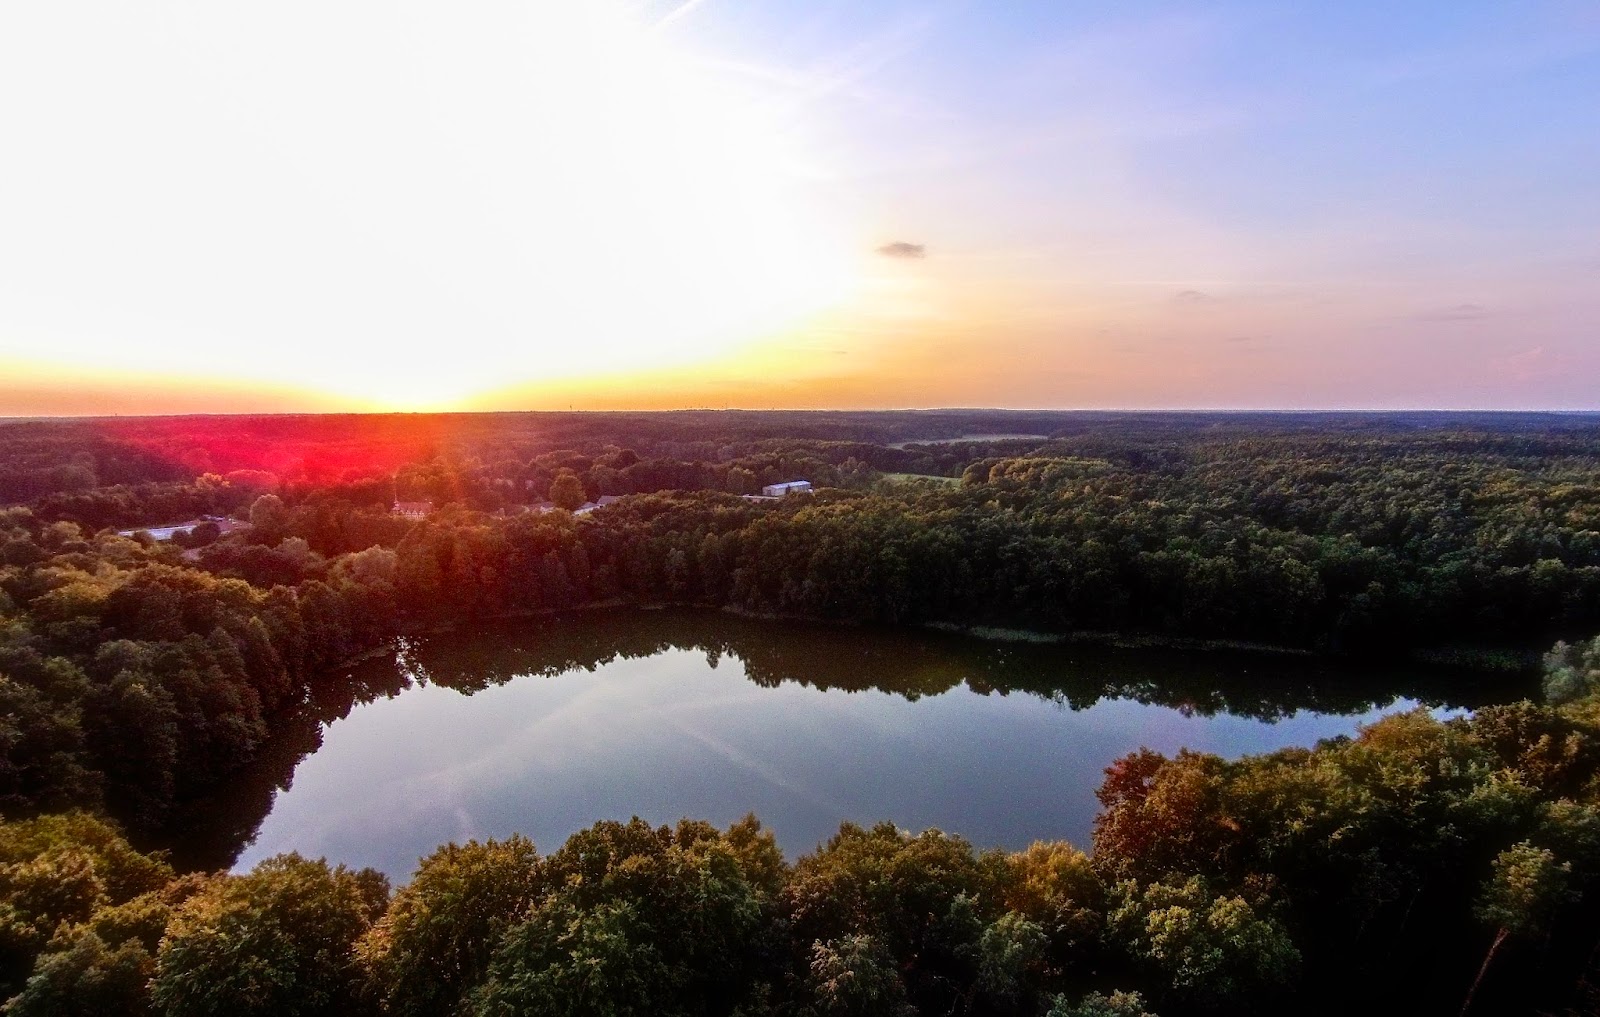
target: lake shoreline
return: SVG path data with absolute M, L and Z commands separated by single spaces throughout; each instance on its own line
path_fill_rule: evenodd
M 724 824 L 751 810 L 771 821 L 789 858 L 811 849 L 845 823 L 891 819 L 909 829 L 964 829 L 985 845 L 1016 849 L 1044 837 L 1087 843 L 1097 809 L 1094 788 L 1106 766 L 1142 747 L 1171 756 L 1187 749 L 1233 758 L 1350 737 L 1388 713 L 1423 709 L 1441 720 L 1523 697 L 1521 689 L 1482 690 L 1421 669 L 1327 668 L 1310 655 L 1097 650 L 1086 640 L 1017 641 L 1024 633 L 781 621 L 740 612 L 621 602 L 431 626 L 440 636 L 402 643 L 396 659 L 366 664 L 310 734 L 284 742 L 248 782 L 195 808 L 181 834 L 198 846 L 183 864 L 248 866 L 273 853 L 296 850 L 399 874 L 437 842 L 520 832 L 556 844 L 594 820 L 642 816 L 653 825 L 696 814 Z
M 661 611 L 676 609 L 705 610 L 740 618 L 777 623 L 792 622 L 848 628 L 881 627 L 900 630 L 937 632 L 994 644 L 1079 645 L 1129 650 L 1166 650 L 1220 655 L 1235 654 L 1359 664 L 1367 657 L 1334 654 L 1303 647 L 1235 639 L 1207 639 L 1146 633 L 1088 630 L 1059 633 L 1018 628 L 939 622 L 907 624 L 871 623 L 689 602 L 641 602 L 624 598 L 609 599 L 561 608 L 540 608 L 485 614 L 412 628 L 384 644 L 343 660 L 335 667 L 344 668 L 391 653 L 400 639 L 459 632 L 483 624 L 561 615 L 622 610 Z M 1507 647 L 1443 646 L 1409 648 L 1393 659 L 1422 666 L 1456 669 L 1491 675 L 1532 674 L 1538 667 L 1537 653 Z

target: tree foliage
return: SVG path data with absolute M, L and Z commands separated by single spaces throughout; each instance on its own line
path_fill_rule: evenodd
M 262 862 L 248 876 L 218 876 L 176 909 L 161 945 L 149 993 L 158 1012 L 175 1017 L 223 1014 L 304 1017 L 333 1017 L 354 1011 L 358 998 L 356 943 L 388 903 L 388 881 L 370 870 L 356 872 L 287 854 Z
M 953 413 L 875 415 L 727 414 L 306 418 L 0 425 L 0 605 L 0 978 L 12 1013 L 704 1013 L 1173 1014 L 1350 1001 L 1352 984 L 1384 986 L 1396 1006 L 1426 1006 L 1447 983 L 1500 1006 L 1520 993 L 1554 1009 L 1588 960 L 1600 846 L 1600 640 L 1560 642 L 1546 659 L 1547 702 L 1497 705 L 1448 722 L 1421 711 L 1389 717 L 1352 738 L 1245 759 L 1136 752 L 1107 770 L 1092 853 L 1047 843 L 1013 854 L 976 851 L 958 836 L 853 825 L 790 867 L 753 817 L 730 828 L 600 823 L 545 858 L 521 839 L 440 849 L 390 903 L 382 879 L 287 855 L 240 876 L 178 877 L 166 861 L 133 849 L 105 812 L 143 844 L 157 843 L 209 795 L 368 694 L 344 663 L 390 645 L 427 671 L 416 633 L 457 622 L 620 602 L 689 604 L 844 621 L 1253 641 L 1378 660 L 1448 650 L 1490 664 L 1600 627 L 1600 429 L 1588 418 L 1457 416 L 1192 417 Z M 117 534 L 204 515 L 230 516 L 250 526 L 169 543 Z M 768 503 L 743 499 L 764 484 L 804 478 L 820 493 Z M 606 495 L 624 496 L 586 516 L 543 511 L 545 499 L 571 509 Z M 873 678 L 819 669 L 809 680 L 865 688 Z M 394 515 L 394 499 L 433 501 L 424 521 Z M 786 665 L 751 657 L 754 680 L 779 681 Z M 1003 690 L 1026 681 L 980 674 Z

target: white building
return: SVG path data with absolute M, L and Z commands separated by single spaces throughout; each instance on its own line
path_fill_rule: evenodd
M 393 513 L 407 518 L 416 519 L 425 518 L 433 512 L 433 506 L 431 501 L 397 501 L 393 504 Z
M 586 502 L 578 508 L 572 511 L 574 515 L 586 515 L 598 508 L 612 504 L 620 500 L 621 496 L 611 495 L 602 495 L 597 502 Z
M 762 492 L 765 497 L 782 497 L 792 494 L 808 494 L 813 493 L 813 486 L 807 479 L 763 486 Z

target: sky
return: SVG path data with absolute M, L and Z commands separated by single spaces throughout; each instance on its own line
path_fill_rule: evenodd
M 829 0 L 482 0 L 469 4 L 286 0 L 267 5 L 66 0 L 0 5 L 0 415 L 693 407 L 1374 408 L 1600 409 L 1600 0 L 1340 4 Z

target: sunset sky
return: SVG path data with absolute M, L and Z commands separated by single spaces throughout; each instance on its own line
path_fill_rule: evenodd
M 327 0 L 259 4 L 59 1 L 0 4 L 0 415 L 217 411 L 738 407 L 1600 408 L 1600 2 L 1261 4 L 886 2 L 858 0 L 534 0 L 461 4 Z

